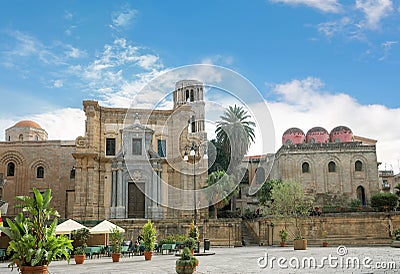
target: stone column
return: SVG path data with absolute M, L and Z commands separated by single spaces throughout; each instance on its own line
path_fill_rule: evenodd
M 117 206 L 122 206 L 123 191 L 122 182 L 122 170 L 120 169 L 118 169 L 117 174 Z
M 116 172 L 114 171 L 112 171 L 112 193 L 111 202 L 111 206 L 114 207 L 116 206 L 116 183 L 117 185 L 116 178 Z

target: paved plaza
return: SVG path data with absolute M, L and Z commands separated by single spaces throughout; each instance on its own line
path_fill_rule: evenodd
M 198 256 L 199 262 L 197 273 L 400 273 L 400 249 L 388 247 L 343 247 L 338 249 L 336 245 L 335 247 L 310 247 L 304 251 L 294 251 L 292 247 L 249 247 L 227 248 L 210 248 L 216 255 L 208 256 Z M 154 255 L 152 261 L 145 261 L 143 256 L 122 257 L 120 263 L 113 263 L 109 257 L 86 259 L 84 265 L 76 265 L 73 258 L 69 265 L 64 261 L 52 262 L 48 271 L 53 274 L 66 273 L 74 274 L 87 273 L 175 273 L 175 261 L 177 257 L 173 255 Z M 7 267 L 8 263 L 0 263 L 0 273 L 16 273 L 16 269 L 12 272 Z M 310 268 L 310 262 L 316 266 Z

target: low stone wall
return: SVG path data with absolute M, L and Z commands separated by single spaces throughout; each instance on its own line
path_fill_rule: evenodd
M 301 220 L 301 226 L 303 234 L 309 241 L 310 244 L 321 245 L 325 238 L 330 244 L 337 245 L 341 244 L 348 245 L 388 245 L 392 240 L 393 231 L 400 227 L 400 212 L 383 213 L 373 212 L 356 212 L 358 213 L 335 214 L 324 214 L 320 216 L 305 218 Z M 247 226 L 258 239 L 257 239 L 261 245 L 278 245 L 280 241 L 278 231 L 285 227 L 284 223 L 268 218 L 261 218 L 256 220 L 246 221 Z M 289 233 L 288 243 L 292 242 L 294 236 Z M 323 239 L 322 232 L 323 230 L 327 231 L 327 236 Z M 287 230 L 294 231 L 294 226 L 287 226 Z
M 355 213 L 325 214 L 319 216 L 304 218 L 302 221 L 302 228 L 303 234 L 308 240 L 310 245 L 322 245 L 323 240 L 327 240 L 330 245 L 389 245 L 392 240 L 393 231 L 400 227 L 400 212 L 383 213 L 373 212 L 359 212 Z M 212 246 L 242 246 L 242 219 L 203 219 L 197 221 L 200 233 L 201 246 L 205 238 L 209 239 Z M 280 239 L 278 234 L 280 229 L 284 228 L 284 223 L 268 218 L 260 218 L 253 220 L 244 220 L 246 228 L 260 245 L 279 245 Z M 157 240 L 166 239 L 168 235 L 186 234 L 187 236 L 192 220 L 187 219 L 170 220 L 154 220 L 158 235 Z M 128 240 L 136 239 L 147 220 L 143 219 L 116 219 L 111 221 L 126 229 L 125 239 Z M 289 234 L 288 245 L 292 244 L 293 236 Z M 323 229 L 327 231 L 326 239 L 322 237 Z M 288 226 L 288 229 L 294 231 L 293 227 Z
M 209 239 L 212 246 L 241 246 L 242 233 L 241 226 L 241 219 L 205 219 L 196 221 L 200 234 L 200 240 L 202 245 L 205 238 Z M 176 219 L 178 220 L 153 220 L 155 226 L 158 234 L 157 240 L 166 239 L 169 235 L 183 234 L 187 236 L 192 220 Z M 140 233 L 143 226 L 148 220 L 142 219 L 129 219 L 121 220 L 119 219 L 109 220 L 122 227 L 126 230 L 125 237 L 126 240 L 135 240 Z

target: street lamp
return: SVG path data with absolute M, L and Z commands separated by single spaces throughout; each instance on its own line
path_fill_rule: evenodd
M 197 208 L 197 204 L 196 191 L 197 186 L 196 183 L 196 156 L 203 145 L 204 144 L 197 145 L 193 140 L 191 145 L 185 146 L 185 150 L 183 159 L 184 161 L 188 161 L 190 156 L 194 157 L 193 158 L 193 171 L 194 191 L 194 230 L 196 231 Z M 206 148 L 204 148 L 203 159 L 208 159 Z M 191 150 L 190 151 L 188 156 L 187 150 Z

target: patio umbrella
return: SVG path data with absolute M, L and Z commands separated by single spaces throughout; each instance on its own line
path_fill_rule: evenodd
M 68 219 L 68 220 L 56 226 L 56 234 L 71 234 L 73 230 L 77 230 L 82 228 L 86 228 L 85 226 L 71 219 Z
M 126 232 L 125 231 L 124 229 L 111 222 L 107 221 L 109 220 L 105 220 L 103 221 L 92 228 L 90 229 L 90 233 L 93 234 L 105 234 L 105 245 L 107 245 L 108 239 L 108 234 L 110 234 L 112 229 L 116 228 L 122 233 Z

